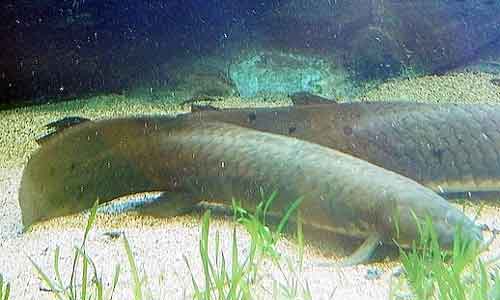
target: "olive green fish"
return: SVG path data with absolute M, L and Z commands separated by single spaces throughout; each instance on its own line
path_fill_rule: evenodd
M 79 212 L 90 207 L 97 198 L 104 203 L 121 196 L 146 191 L 163 191 L 161 199 L 139 208 L 139 213 L 161 216 L 175 215 L 184 212 L 203 200 L 230 204 L 233 198 L 241 199 L 243 207 L 250 209 L 256 206 L 261 189 L 267 191 L 278 190 L 278 198 L 272 203 L 271 214 L 279 215 L 297 198 L 302 197 L 301 215 L 305 224 L 366 240 L 361 247 L 345 262 L 349 264 L 364 262 L 377 245 L 395 240 L 403 246 L 411 244 L 418 236 L 417 222 L 429 217 L 435 226 L 441 243 L 445 247 L 452 245 L 456 226 L 462 226 L 468 239 L 481 240 L 481 232 L 468 217 L 431 190 L 406 177 L 336 150 L 295 138 L 251 129 L 190 114 L 175 118 L 161 117 L 142 117 L 84 122 L 77 125 L 66 127 L 43 141 L 42 145 L 30 158 L 23 173 L 19 194 L 23 225 L 28 226 L 38 221 Z

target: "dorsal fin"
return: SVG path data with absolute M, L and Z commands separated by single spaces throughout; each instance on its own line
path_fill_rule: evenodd
M 68 117 L 65 117 L 59 120 L 51 122 L 44 126 L 48 129 L 52 129 L 58 131 L 63 130 L 70 127 L 89 121 L 91 120 L 89 119 L 77 116 L 72 116 Z
M 329 99 L 316 95 L 315 95 L 309 92 L 298 92 L 291 95 L 290 96 L 291 100 L 294 105 L 310 105 L 325 104 L 329 104 L 338 103 L 334 100 Z
M 45 125 L 45 128 L 51 132 L 46 133 L 35 139 L 38 145 L 42 145 L 52 138 L 66 129 L 86 122 L 91 121 L 91 120 L 86 118 L 75 116 L 67 117 L 54 121 Z

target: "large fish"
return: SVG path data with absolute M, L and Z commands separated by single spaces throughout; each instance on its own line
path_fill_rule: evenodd
M 19 199 L 24 227 L 53 217 L 71 214 L 89 208 L 96 199 L 106 202 L 121 196 L 146 191 L 163 191 L 161 199 L 139 208 L 141 213 L 162 216 L 174 215 L 187 210 L 200 201 L 205 200 L 230 204 L 233 197 L 241 200 L 244 207 L 252 209 L 260 198 L 260 190 L 271 191 L 278 189 L 278 197 L 273 203 L 270 213 L 278 215 L 295 199 L 303 197 L 300 209 L 305 224 L 366 240 L 362 245 L 345 263 L 353 264 L 365 261 L 377 245 L 395 240 L 404 247 L 419 237 L 416 222 L 429 217 L 436 228 L 439 239 L 444 247 L 452 245 L 456 227 L 461 225 L 467 238 L 481 241 L 481 231 L 464 214 L 431 190 L 410 179 L 339 151 L 295 138 L 260 131 L 214 120 L 201 118 L 196 114 L 177 118 L 159 117 L 141 117 L 85 122 L 64 129 L 44 140 L 41 147 L 32 155 L 24 170 L 19 193 Z
M 313 104 L 321 102 L 316 96 L 312 104 L 278 108 L 243 109 L 200 111 L 183 116 L 202 120 L 216 120 L 264 131 L 294 137 L 328 147 L 349 154 L 410 178 L 449 198 L 472 197 L 500 199 L 500 105 L 488 104 L 433 104 L 390 102 L 358 103 L 345 103 Z

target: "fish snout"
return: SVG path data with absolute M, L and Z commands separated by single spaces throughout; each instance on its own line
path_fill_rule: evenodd
M 397 241 L 402 247 L 410 247 L 415 244 L 427 243 L 430 231 L 434 233 L 441 248 L 449 250 L 453 248 L 456 239 L 464 243 L 474 242 L 480 245 L 483 241 L 483 236 L 481 228 L 472 220 L 461 211 L 444 200 L 436 196 L 424 202 L 413 201 L 410 205 L 401 205 L 397 207 L 394 219 L 398 225 L 396 229 Z
M 484 240 L 481 228 L 459 210 L 454 208 L 448 210 L 444 219 L 442 222 L 437 222 L 435 228 L 441 247 L 448 249 L 453 249 L 454 241 L 458 238 L 461 242 L 468 243 L 473 242 L 478 245 L 482 244 Z

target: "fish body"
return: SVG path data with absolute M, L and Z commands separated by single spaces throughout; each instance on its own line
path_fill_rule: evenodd
M 470 195 L 500 197 L 500 105 L 488 104 L 433 104 L 390 102 L 341 103 L 302 105 L 278 108 L 238 109 L 215 111 L 202 111 L 184 115 L 185 118 L 193 118 L 201 120 L 215 120 L 264 131 L 293 137 L 322 145 L 359 158 L 412 179 L 447 197 Z
M 176 118 L 160 117 L 137 117 L 87 122 L 66 129 L 48 139 L 32 156 L 24 170 L 19 193 L 19 199 L 24 226 L 53 217 L 71 214 L 89 208 L 96 199 L 106 202 L 121 196 L 146 191 L 165 191 L 170 198 L 145 208 L 144 213 L 161 216 L 174 214 L 201 201 L 215 201 L 230 205 L 233 198 L 240 199 L 244 208 L 253 209 L 260 199 L 261 191 L 278 191 L 277 199 L 273 203 L 270 213 L 280 215 L 296 198 L 303 197 L 300 209 L 303 222 L 309 225 L 367 240 L 370 250 L 382 242 L 398 241 L 402 245 L 409 245 L 418 237 L 417 222 L 429 217 L 435 226 L 442 245 L 446 247 L 452 244 L 456 226 L 462 226 L 470 238 L 481 240 L 481 233 L 469 218 L 431 190 L 406 177 L 333 149 L 295 138 L 256 130 L 218 121 L 180 116 Z M 361 262 L 365 257 L 364 249 L 354 262 Z

